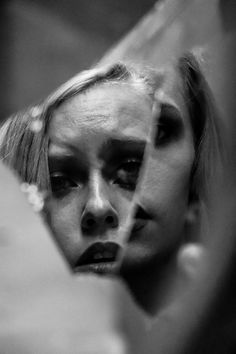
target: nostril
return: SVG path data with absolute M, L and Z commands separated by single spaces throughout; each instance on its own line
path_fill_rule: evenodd
M 109 229 L 113 229 L 118 227 L 118 218 L 116 214 L 117 213 L 110 212 L 105 210 L 105 212 L 95 213 L 88 212 L 84 215 L 82 216 L 81 225 L 82 232 L 86 234 L 94 234 L 97 232 L 101 234 Z
M 86 221 L 86 223 L 85 223 L 87 227 L 91 228 L 91 227 L 95 226 L 96 223 L 94 219 L 90 218 L 89 217 Z
M 96 229 L 96 223 L 97 225 L 96 219 L 90 215 L 86 215 L 83 219 L 82 217 L 82 221 L 81 225 L 84 231 L 86 230 L 89 231 L 89 230 L 92 231 L 95 227 Z
M 109 225 L 113 224 L 114 223 L 114 219 L 113 216 L 107 216 L 105 219 L 106 224 Z
M 105 220 L 105 224 L 107 227 L 116 228 L 118 225 L 118 221 L 116 216 L 114 215 L 108 215 L 108 217 L 107 215 L 105 219 L 104 222 Z

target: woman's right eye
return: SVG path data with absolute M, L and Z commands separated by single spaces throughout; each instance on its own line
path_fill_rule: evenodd
M 78 182 L 77 184 L 74 180 L 67 176 L 62 174 L 54 174 L 56 175 L 51 175 L 50 177 L 52 192 L 56 193 L 57 192 L 64 192 L 68 190 L 69 189 L 78 187 Z

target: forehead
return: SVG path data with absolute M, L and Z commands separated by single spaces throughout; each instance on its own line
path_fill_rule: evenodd
M 178 108 L 181 113 L 181 115 L 185 117 L 187 114 L 187 108 L 186 101 L 187 99 L 184 94 L 183 81 L 183 80 L 178 69 L 173 65 L 174 66 L 168 66 L 168 68 L 165 68 L 163 74 L 164 78 L 162 87 L 159 91 L 159 97 L 158 97 L 161 102 L 172 104 Z
M 54 113 L 50 124 L 49 133 L 51 139 L 58 139 L 65 142 L 69 138 L 71 139 L 80 137 L 82 140 L 89 135 L 115 135 L 120 135 L 137 137 L 146 135 L 148 131 L 148 127 L 151 119 L 151 111 L 152 105 L 150 99 L 143 89 L 127 83 L 105 84 L 99 85 L 90 89 L 84 93 L 79 94 L 69 99 L 60 106 Z
M 159 91 L 158 98 L 161 103 L 166 103 L 174 106 L 179 111 L 182 118 L 184 124 L 186 128 L 190 128 L 191 124 L 189 115 L 187 102 L 188 98 L 185 93 L 184 90 L 183 80 L 180 73 L 178 69 L 174 65 L 167 68 L 164 73 L 163 87 Z

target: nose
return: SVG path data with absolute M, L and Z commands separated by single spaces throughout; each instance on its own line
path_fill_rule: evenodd
M 100 176 L 94 176 L 90 183 L 89 188 L 88 196 L 84 210 L 81 217 L 81 227 L 83 234 L 90 235 L 101 234 L 105 233 L 111 229 L 117 228 L 119 223 L 118 220 L 118 216 L 117 212 L 110 202 L 109 198 L 109 194 L 105 183 Z

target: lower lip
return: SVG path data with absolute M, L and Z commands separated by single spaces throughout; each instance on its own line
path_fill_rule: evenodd
M 141 230 L 145 227 L 147 223 L 146 222 L 144 223 L 141 224 L 141 223 L 133 227 L 133 230 L 132 228 L 131 233 L 135 233 Z
M 79 266 L 76 268 L 74 270 L 75 273 L 88 273 L 105 274 L 103 275 L 109 274 L 113 274 L 117 273 L 118 269 L 118 262 L 102 262 L 100 263 L 95 263 L 84 265 Z

